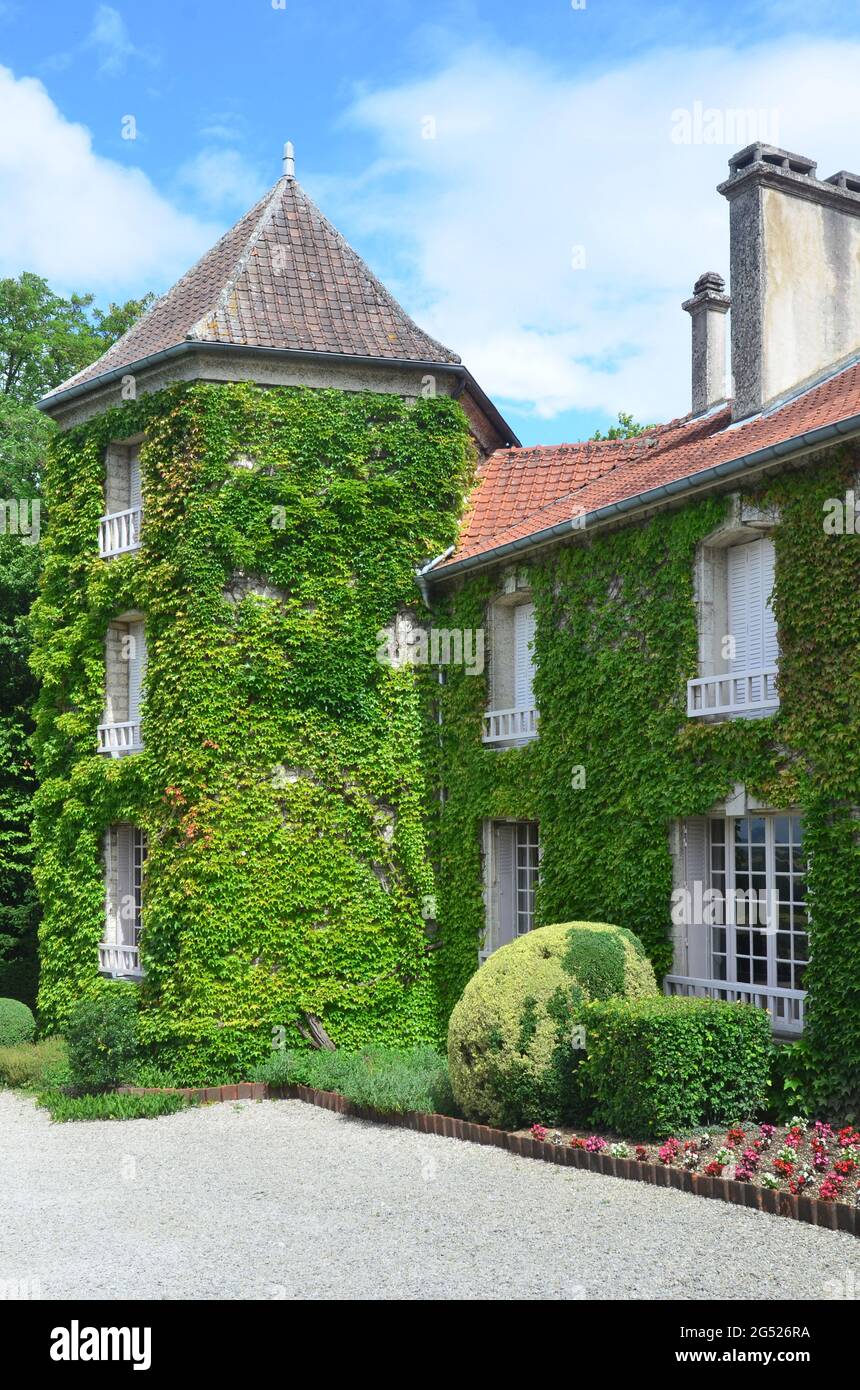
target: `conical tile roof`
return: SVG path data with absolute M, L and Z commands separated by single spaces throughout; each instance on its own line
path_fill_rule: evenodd
M 186 342 L 269 349 L 283 349 L 456 365 L 461 359 L 423 331 L 412 320 L 293 178 L 284 177 L 102 356 L 43 399 L 49 405 L 51 398 Z

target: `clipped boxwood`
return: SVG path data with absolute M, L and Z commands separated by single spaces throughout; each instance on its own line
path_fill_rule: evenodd
M 16 999 L 0 998 L 0 1046 L 10 1046 L 22 1043 L 32 1042 L 35 1036 L 36 1026 L 34 1015 L 27 1005 Z
M 538 1121 L 556 1123 L 575 1116 L 579 1101 L 576 1073 L 581 1053 L 574 1046 L 573 1029 L 586 1002 L 620 995 L 637 999 L 658 993 L 654 974 L 640 941 L 628 930 L 606 923 L 573 922 L 541 927 L 494 952 L 468 983 L 450 1018 L 448 1041 L 450 1078 L 457 1104 L 468 1119 L 509 1126 Z
M 746 1004 L 717 1002 L 705 999 L 658 996 L 652 999 L 603 1001 L 591 1004 L 584 1012 L 587 1056 L 580 1070 L 580 1082 L 590 1099 L 592 1124 L 634 1137 L 664 1136 L 699 1125 L 726 1123 L 755 1114 L 766 1100 L 772 1051 L 770 1020 L 765 1011 Z
M 72 1007 L 66 1032 L 70 1078 L 74 1088 L 85 1091 L 103 1090 L 126 1081 L 132 1072 L 138 1054 L 137 1021 L 137 990 L 133 984 L 112 983 L 93 996 L 82 998 Z

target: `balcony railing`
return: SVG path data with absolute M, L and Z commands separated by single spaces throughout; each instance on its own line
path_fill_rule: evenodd
M 529 740 L 537 736 L 538 728 L 538 710 L 534 708 L 513 708 L 487 711 L 484 717 L 482 740 L 485 743 L 500 743 Z
M 140 720 L 104 723 L 98 726 L 98 752 L 116 757 L 140 751 L 143 747 Z
M 667 975 L 664 980 L 664 993 L 668 995 L 680 995 L 686 997 L 703 997 L 720 1001 L 749 1003 L 766 1010 L 770 1013 L 773 1032 L 797 1037 L 803 1032 L 805 991 L 725 981 L 692 978 L 678 975 Z
M 753 669 L 743 673 L 727 674 L 691 679 L 687 686 L 687 714 L 691 717 L 740 714 L 775 710 L 780 704 L 777 688 L 777 677 L 778 669 L 775 665 Z
M 99 553 L 102 558 L 108 558 L 139 549 L 142 514 L 141 508 L 137 507 L 110 514 L 102 517 L 99 523 Z
M 118 977 L 131 977 L 140 978 L 144 973 L 140 963 L 139 947 L 112 943 L 100 943 L 99 948 L 99 969 L 100 973 Z

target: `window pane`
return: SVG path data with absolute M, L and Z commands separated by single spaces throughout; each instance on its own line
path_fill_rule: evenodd
M 750 837 L 753 843 L 763 845 L 765 841 L 765 818 L 757 816 L 750 818 Z
M 779 845 L 787 845 L 789 841 L 789 818 L 785 816 L 778 816 L 774 818 L 774 835 L 775 843 Z

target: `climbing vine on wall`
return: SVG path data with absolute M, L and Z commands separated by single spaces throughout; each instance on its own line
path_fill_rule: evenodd
M 313 1011 L 339 1044 L 435 1040 L 444 1024 L 434 990 L 424 907 L 434 888 L 425 839 L 422 694 L 412 670 L 391 670 L 377 661 L 378 632 L 401 606 L 416 603 L 414 567 L 452 543 L 472 469 L 466 420 L 456 402 L 299 389 L 198 385 L 176 387 L 110 411 L 58 438 L 47 481 L 52 528 L 46 541 L 44 589 L 34 612 L 37 670 L 43 681 L 36 733 L 41 782 L 36 808 L 37 876 L 44 907 L 40 1007 L 46 1024 L 60 1027 L 74 998 L 100 987 L 96 950 L 104 928 L 103 834 L 109 824 L 128 819 L 147 831 L 142 994 L 144 1035 L 193 1080 L 224 1067 L 240 1070 L 269 1047 L 271 1028 Z M 104 635 L 110 620 L 132 609 L 145 613 L 148 657 L 142 753 L 113 761 L 93 753 L 104 700 Z M 140 551 L 105 563 L 96 556 L 107 444 L 143 433 L 144 544 Z
M 696 673 L 697 638 L 693 586 L 696 545 L 723 519 L 724 501 L 704 500 L 633 526 L 544 553 L 528 569 L 537 616 L 535 696 L 540 712 L 540 737 L 525 747 L 499 752 L 481 746 L 481 716 L 488 703 L 487 681 L 453 670 L 435 696 L 442 706 L 442 725 L 428 736 L 427 755 L 446 794 L 429 807 L 446 947 L 437 960 L 440 994 L 451 1008 L 473 968 L 483 925 L 480 825 L 487 818 L 539 819 L 543 860 L 536 909 L 538 923 L 582 919 L 617 922 L 639 933 L 659 974 L 670 969 L 671 823 L 705 813 L 740 781 L 770 806 L 802 808 L 811 858 L 808 880 L 812 918 L 807 1042 L 814 1082 L 813 1101 L 834 1109 L 860 1111 L 860 855 L 855 809 L 860 805 L 860 603 L 860 537 L 824 535 L 823 499 L 844 495 L 857 463 L 831 459 L 825 467 L 819 459 L 768 483 L 756 500 L 781 509 L 774 535 L 777 569 L 774 603 L 780 634 L 780 711 L 772 718 L 707 724 L 686 717 L 686 680 Z M 472 628 L 484 623 L 487 603 L 501 591 L 501 570 L 473 577 L 439 600 L 436 622 Z

